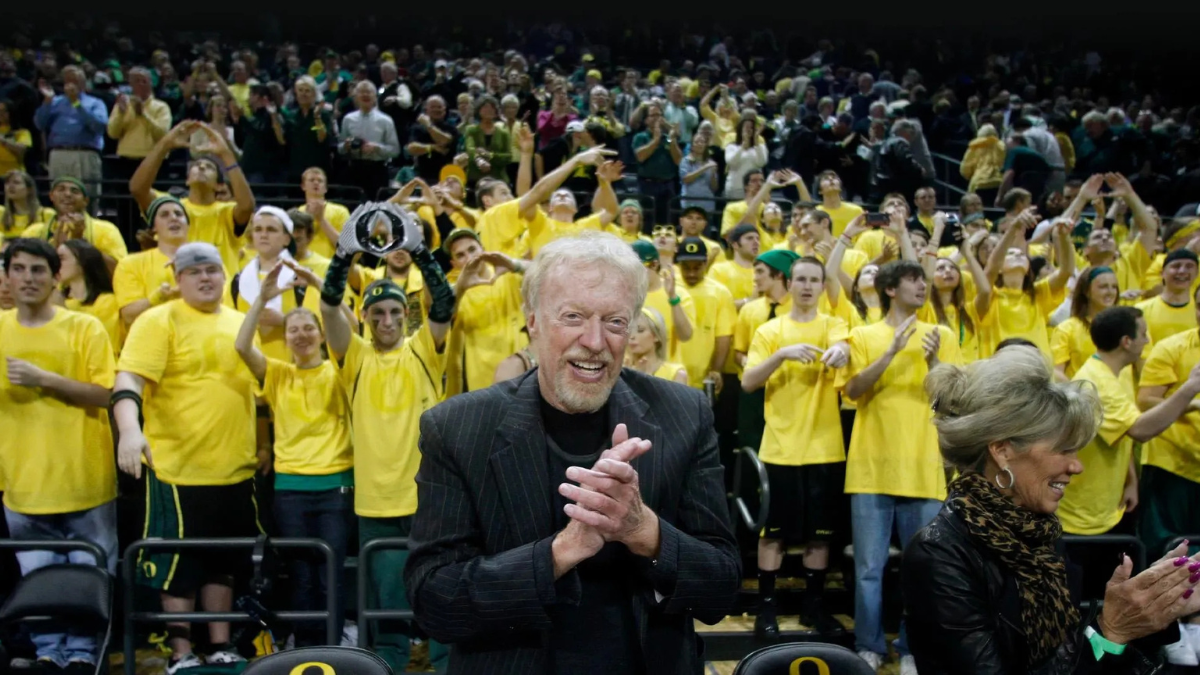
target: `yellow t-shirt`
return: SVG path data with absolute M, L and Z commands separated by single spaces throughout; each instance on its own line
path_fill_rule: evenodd
M 980 337 L 995 320 L 996 304 L 991 303 L 985 316 L 979 317 L 973 300 L 964 301 L 965 312 L 970 321 L 970 325 L 965 321 L 960 321 L 958 310 L 952 305 L 943 306 L 943 312 L 947 322 L 946 326 L 955 337 L 964 363 L 970 363 L 981 358 L 981 344 Z M 939 324 L 936 313 L 929 299 L 935 291 L 930 289 L 926 302 L 918 312 L 918 320 L 932 324 Z M 879 313 L 880 308 L 868 308 Z
M 523 258 L 528 251 L 527 242 L 522 241 L 522 235 L 537 223 L 537 227 L 545 227 L 540 221 L 546 219 L 546 215 L 538 208 L 534 208 L 534 213 L 530 220 L 521 218 L 518 198 L 492 207 L 483 213 L 476 223 L 476 230 L 479 234 L 484 250 L 492 252 L 499 252 L 514 258 Z
M 179 299 L 148 309 L 132 324 L 117 369 L 136 374 L 148 381 L 143 394 L 144 428 L 158 479 L 173 485 L 232 485 L 252 478 L 256 468 L 255 378 L 233 346 L 245 315 L 225 307 L 214 313 L 200 312 Z
M 618 237 L 626 243 L 631 244 L 636 241 L 640 240 L 653 243 L 653 239 L 649 236 L 639 231 L 631 233 L 625 230 L 614 222 L 605 227 L 605 231 Z
M 683 341 L 679 339 L 676 333 L 673 312 L 665 289 L 660 287 L 657 291 L 648 292 L 644 306 L 657 310 L 663 319 L 668 338 L 667 351 L 668 360 L 675 362 L 683 362 L 682 349 Z M 676 294 L 680 301 L 679 305 L 683 310 L 693 328 L 692 340 L 696 339 L 695 328 L 697 324 L 695 304 L 689 292 L 683 288 L 684 284 L 677 277 L 676 282 Z
M 1072 379 L 1094 383 L 1103 408 L 1103 420 L 1094 439 L 1079 451 L 1078 457 L 1084 467 L 1084 473 L 1072 477 L 1059 504 L 1057 514 L 1065 532 L 1077 535 L 1095 535 L 1107 532 L 1117 525 L 1124 514 L 1122 496 L 1133 452 L 1134 440 L 1125 434 L 1141 415 L 1137 406 L 1132 366 L 1124 368 L 1118 378 L 1102 360 L 1089 358 L 1079 368 Z
M 239 270 L 242 266 L 242 241 L 235 233 L 234 211 L 237 203 L 216 201 L 208 205 L 195 204 L 185 197 L 181 202 L 189 218 L 188 240 L 205 242 L 213 244 L 221 254 L 226 271 Z M 318 240 L 314 236 L 314 243 Z
M 760 297 L 746 303 L 739 311 L 735 324 L 729 363 L 736 363 L 733 359 L 733 355 L 737 353 L 748 354 L 753 337 L 758 328 L 771 319 L 785 314 L 791 310 L 792 303 L 790 294 L 785 294 L 780 302 L 776 304 L 773 317 L 771 311 L 771 304 L 768 298 Z M 735 372 L 740 376 L 743 371 L 742 367 L 731 371 L 726 369 L 726 372 Z
M 856 217 L 864 212 L 863 208 L 856 204 L 843 201 L 839 207 L 835 208 L 827 207 L 823 204 L 816 207 L 830 215 L 832 227 L 831 232 L 834 237 L 840 236 L 846 228 Z
M 266 357 L 289 363 L 291 362 L 291 354 L 287 347 L 284 326 L 280 325 L 265 328 L 260 325 L 257 332 L 261 343 L 261 350 Z M 298 305 L 296 289 L 287 289 L 280 295 L 281 313 L 285 315 L 299 306 L 306 307 L 320 317 L 320 289 L 304 287 L 302 304 Z M 236 309 L 243 313 L 248 312 L 252 303 L 240 295 L 233 295 L 238 293 L 239 274 L 246 274 L 246 269 L 242 271 L 228 282 L 228 292 L 236 298 Z M 267 272 L 259 272 L 259 283 L 265 280 Z
M 570 223 L 556 220 L 547 215 L 530 221 L 528 229 L 525 235 L 526 241 L 526 247 L 531 257 L 536 255 L 541 248 L 555 239 L 576 234 L 585 230 L 593 230 L 600 231 L 602 227 L 601 219 L 599 214 L 593 214 Z
M 118 261 L 128 254 L 125 242 L 119 230 L 113 223 L 86 215 L 83 238 L 90 243 L 101 252 Z M 58 219 L 53 219 L 48 223 L 38 223 L 28 226 L 20 236 L 30 238 L 37 238 L 52 242 L 58 227 Z
M 1142 290 L 1146 272 L 1152 264 L 1151 255 L 1139 242 L 1136 241 L 1120 249 L 1120 255 L 1112 266 L 1117 277 L 1119 289 L 1123 291 L 1132 290 Z M 1084 267 L 1076 267 L 1082 269 L 1087 266 L 1085 263 Z
M 686 370 L 684 366 L 678 363 L 668 362 L 664 362 L 655 370 L 654 377 L 673 381 L 678 373 L 682 370 Z
M 1077 379 L 1075 375 L 1088 359 L 1096 353 L 1096 349 L 1090 335 L 1090 327 L 1078 318 L 1071 317 L 1054 328 L 1051 338 L 1051 348 L 1054 366 L 1066 363 L 1066 374 L 1068 378 Z
M 753 266 L 743 267 L 733 260 L 720 260 L 712 265 L 709 271 L 708 277 L 724 285 L 730 292 L 735 302 L 746 300 L 756 297 L 754 286 L 754 271 Z
M 1032 341 L 1046 356 L 1051 356 L 1047 318 L 1064 300 L 1066 291 L 1065 287 L 1057 292 L 1050 290 L 1048 278 L 1034 283 L 1034 301 L 1022 288 L 994 288 L 993 303 L 996 307 L 996 319 L 983 334 L 980 358 L 987 358 L 991 356 L 1000 342 L 1009 338 L 1019 337 Z
M 92 316 L 59 308 L 47 324 L 34 328 L 21 326 L 15 309 L 0 312 L 0 362 L 0 450 L 0 474 L 5 482 L 4 505 L 15 512 L 33 515 L 69 513 L 89 509 L 111 501 L 116 497 L 116 471 L 107 409 L 71 405 L 39 388 L 11 385 L 8 376 L 6 357 L 24 360 L 39 368 L 77 381 L 112 388 L 115 376 L 113 351 L 103 325 Z
M 329 240 L 318 223 L 314 223 L 314 235 L 309 245 L 309 251 L 330 260 L 336 252 L 336 243 Z M 326 201 L 325 217 L 336 232 L 341 232 L 345 223 L 349 219 L 350 213 L 346 206 Z M 301 205 L 298 210 L 307 214 L 307 205 Z
M 47 207 L 39 207 L 33 219 L 28 215 L 14 212 L 12 226 L 4 227 L 4 218 L 6 214 L 6 208 L 0 205 L 0 241 L 10 238 L 20 237 L 31 224 L 38 223 L 47 223 L 53 220 L 55 216 L 55 209 Z
M 325 277 L 329 266 L 331 262 L 330 258 L 314 252 L 310 249 L 306 257 L 302 259 L 296 258 L 297 262 L 302 266 L 310 270 L 323 280 Z M 320 289 L 316 289 L 319 294 Z
M 918 321 L 914 325 L 915 331 L 904 349 L 898 353 L 871 389 L 855 400 L 858 410 L 853 430 L 847 463 L 846 493 L 883 494 L 902 497 L 944 500 L 946 495 L 944 464 L 938 448 L 937 432 L 931 421 L 930 403 L 922 386 L 929 369 L 925 360 L 922 339 L 932 330 L 940 331 L 939 362 L 950 364 L 962 364 L 958 341 L 948 328 Z M 889 348 L 895 338 L 895 329 L 885 321 L 851 329 L 850 335 L 851 352 L 848 367 L 839 371 L 838 385 L 842 388 L 854 377 L 880 358 Z
M 1134 305 L 1143 312 L 1143 316 L 1147 325 L 1147 331 L 1151 340 L 1151 344 L 1156 344 L 1176 334 L 1197 328 L 1196 310 L 1194 300 L 1190 299 L 1187 304 L 1181 307 L 1175 307 L 1165 302 L 1160 295 Z
M 294 364 L 268 358 L 267 371 L 261 389 L 262 396 L 272 409 L 274 425 L 274 470 L 280 473 L 298 475 L 327 475 L 346 471 L 353 466 L 350 424 L 349 403 L 336 366 L 331 361 L 324 361 L 317 368 L 303 369 Z
M 353 336 L 341 369 L 342 382 L 350 398 L 354 454 L 355 506 L 356 515 L 377 518 L 399 517 L 414 514 L 417 508 L 417 490 L 415 478 L 420 461 L 418 445 L 420 415 L 440 402 L 445 356 L 437 351 L 431 330 L 426 326 L 396 349 L 382 354 L 360 336 Z
M 766 381 L 764 417 L 766 422 L 758 456 L 765 463 L 790 466 L 842 462 L 846 457 L 841 424 L 835 371 L 818 361 L 807 364 L 785 359 Z M 759 365 L 783 347 L 798 344 L 810 344 L 823 350 L 848 339 L 848 327 L 842 319 L 818 313 L 814 320 L 802 324 L 786 315 L 769 320 L 755 331 L 746 362 L 746 369 Z
M 720 337 L 732 337 L 737 315 L 732 296 L 728 289 L 717 281 L 705 277 L 697 286 L 685 286 L 695 306 L 695 318 L 692 339 L 681 344 L 681 353 L 683 362 L 688 371 L 689 386 L 703 388 L 703 381 L 707 377 L 715 348 L 715 340 Z
M 879 258 L 883 254 L 885 241 L 892 241 L 896 247 L 897 255 L 901 252 L 898 244 L 895 240 L 888 237 L 885 230 L 881 228 L 867 230 L 855 240 L 854 248 L 859 251 L 867 255 L 868 261 Z
M 100 320 L 108 335 L 115 354 L 119 354 L 124 338 L 124 327 L 119 314 L 119 309 L 114 293 L 101 293 L 91 305 L 83 305 L 80 300 L 72 298 L 66 299 L 65 304 L 66 308 L 93 316 Z
M 1182 416 L 1165 431 L 1145 444 L 1143 454 L 1143 465 L 1150 465 L 1158 467 L 1194 482 L 1200 483 L 1200 412 L 1191 411 Z M 1200 360 L 1200 332 L 1194 329 L 1170 336 L 1155 345 L 1141 372 L 1140 387 L 1167 385 L 1166 396 L 1170 396 L 1187 380 L 1191 370 Z
M 528 345 L 528 336 L 522 329 L 525 325 L 520 290 L 522 275 L 509 272 L 499 276 L 492 284 L 470 287 L 458 300 L 447 349 L 446 363 L 446 397 L 485 388 L 492 385 L 496 369 L 501 361 Z
M 24 158 L 19 158 L 4 145 L 0 145 L 0 177 L 11 171 L 18 170 L 24 171 Z M 6 124 L 0 127 L 0 135 L 4 136 L 10 141 L 30 148 L 32 144 L 32 137 L 29 129 L 20 129 L 12 130 L 10 126 Z

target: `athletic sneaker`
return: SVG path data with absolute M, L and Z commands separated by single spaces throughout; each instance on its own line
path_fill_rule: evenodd
M 242 663 L 247 660 L 235 651 L 223 649 L 208 655 L 206 660 L 208 664 L 219 665 Z
M 901 656 L 900 667 L 900 675 L 918 675 L 918 671 L 915 663 L 915 659 L 912 655 Z
M 204 664 L 194 653 L 190 653 L 178 659 L 171 658 L 166 665 L 166 675 L 173 675 L 181 670 L 203 666 Z
M 869 651 L 866 650 L 858 652 L 858 656 L 864 660 L 869 665 L 873 671 L 877 672 L 882 665 L 883 661 L 882 655 Z
M 1177 642 L 1163 648 L 1164 656 L 1169 664 L 1181 666 L 1200 666 L 1200 659 L 1192 644 L 1191 634 L 1186 625 L 1181 623 L 1180 627 L 1181 639 Z
M 358 647 L 358 629 L 356 622 L 347 620 L 344 625 L 340 644 L 344 647 Z

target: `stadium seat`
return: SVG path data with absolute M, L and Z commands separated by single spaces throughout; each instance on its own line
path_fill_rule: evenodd
M 393 671 L 380 657 L 366 650 L 348 647 L 317 646 L 296 649 L 268 656 L 253 663 L 244 671 L 242 675 L 393 675 Z
M 875 675 L 875 671 L 851 650 L 837 645 L 814 642 L 773 645 L 753 652 L 742 659 L 734 670 L 734 675 L 832 675 Z
M 22 577 L 14 590 L 0 610 L 0 626 L 22 621 L 52 620 L 103 634 L 99 652 L 101 656 L 96 671 L 97 675 L 103 671 L 109 641 L 111 637 L 113 590 L 113 580 L 106 570 L 91 565 L 73 564 L 56 564 L 37 569 Z

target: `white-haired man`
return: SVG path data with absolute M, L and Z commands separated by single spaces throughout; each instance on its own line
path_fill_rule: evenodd
M 346 115 L 341 124 L 338 146 L 338 152 L 349 160 L 350 182 L 363 188 L 369 200 L 374 199 L 378 190 L 388 185 L 387 162 L 396 157 L 400 151 L 400 143 L 392 118 L 380 111 L 377 106 L 377 92 L 374 84 L 365 80 L 358 83 L 353 91 L 357 110 Z
M 421 417 L 421 467 L 417 476 L 419 507 L 413 523 L 405 578 L 417 621 L 434 639 L 451 644 L 449 673 L 607 672 L 696 673 L 703 667 L 694 632 L 694 618 L 712 623 L 726 616 L 740 582 L 740 566 L 724 500 L 723 478 L 710 406 L 700 391 L 622 368 L 629 332 L 647 294 L 647 273 L 630 246 L 611 234 L 588 232 L 551 241 L 537 255 L 521 286 L 527 328 L 538 367 L 510 381 L 449 400 Z

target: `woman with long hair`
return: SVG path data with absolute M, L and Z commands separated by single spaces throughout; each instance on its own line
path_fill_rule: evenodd
M 670 380 L 686 385 L 688 381 L 687 372 L 683 365 L 667 361 L 667 332 L 660 314 L 653 308 L 643 308 L 640 314 L 635 318 L 633 329 L 630 334 L 626 356 L 626 365 L 643 373 Z
M 1194 594 L 1199 555 L 1188 559 L 1186 541 L 1135 577 L 1130 556 L 1109 562 L 1115 568 L 1105 588 L 1103 608 L 1080 615 L 1078 589 L 1059 549 L 1063 529 L 1056 513 L 1074 478 L 1084 471 L 1078 452 L 1095 437 L 1102 419 L 1102 405 L 1091 383 L 1057 383 L 1036 349 L 1016 346 L 963 367 L 944 364 L 933 369 L 925 379 L 942 458 L 960 473 L 947 487 L 948 498 L 938 515 L 914 536 L 905 549 L 901 569 L 908 644 L 919 672 L 929 675 L 1022 675 L 1030 673 L 1133 675 L 1158 671 L 1157 646 L 1179 639 L 1171 625 L 1181 617 L 1200 611 L 1200 594 Z
M 976 248 L 987 236 L 986 231 L 980 231 L 961 242 L 960 255 L 974 282 L 973 288 L 969 286 L 958 264 L 948 257 L 938 257 L 929 250 L 922 258 L 922 264 L 932 287 L 927 293 L 926 303 L 918 312 L 918 320 L 947 326 L 957 338 L 964 362 L 968 363 L 980 358 L 980 337 L 983 326 L 992 320 L 992 290 L 976 254 Z M 938 239 L 945 224 L 945 214 L 937 213 L 935 217 L 934 236 Z
M 1120 291 L 1115 271 L 1108 266 L 1086 267 L 1077 278 L 1071 299 L 1070 318 L 1056 326 L 1051 337 L 1051 349 L 1054 365 L 1060 381 L 1070 380 L 1087 359 L 1097 352 L 1090 334 L 1091 321 L 1100 311 L 1116 305 L 1119 299 Z
M 325 338 L 319 317 L 307 307 L 295 308 L 282 317 L 282 327 L 288 360 L 268 358 L 255 345 L 256 328 L 270 303 L 291 292 L 280 280 L 284 270 L 313 287 L 321 283 L 312 272 L 285 258 L 265 273 L 260 292 L 249 307 L 234 346 L 258 382 L 264 399 L 271 408 L 274 427 L 274 514 L 281 534 L 286 537 L 310 537 L 325 540 L 335 552 L 335 569 L 341 570 L 347 554 L 347 543 L 353 517 L 353 461 L 347 392 L 340 382 L 337 368 L 321 352 Z M 340 631 L 345 604 L 345 590 L 339 575 L 328 579 L 324 563 L 308 559 L 293 560 L 292 609 L 307 612 L 324 607 L 331 586 L 338 595 L 339 616 L 334 619 Z M 322 644 L 323 630 L 313 623 L 300 624 L 295 631 L 297 647 Z
M 1025 243 L 1025 232 L 1036 224 L 1036 215 L 1030 210 L 1019 216 L 1011 219 L 1000 241 L 990 255 L 985 269 L 988 281 L 993 284 L 997 312 L 994 330 L 988 330 L 986 344 L 981 345 L 981 357 L 985 358 L 994 353 L 997 344 L 1006 338 L 1021 337 L 1032 341 L 1047 357 L 1051 356 L 1048 319 L 1065 298 L 1067 283 L 1075 273 L 1075 252 L 1071 239 L 1071 222 L 1060 219 L 1053 225 L 1057 267 L 1044 279 L 1036 279 Z
M 108 333 L 115 353 L 119 353 L 123 338 L 123 329 L 109 271 L 102 253 L 87 241 L 80 239 L 69 239 L 58 247 L 57 252 L 61 260 L 60 277 L 60 291 L 64 300 L 64 306 L 68 309 L 89 314 L 100 320 Z
M 757 118 L 751 113 L 740 118 L 737 125 L 734 141 L 725 146 L 726 176 L 724 195 L 727 199 L 745 199 L 744 176 L 753 171 L 760 170 L 767 165 L 768 155 L 766 144 L 760 137 L 760 130 Z
M 236 145 L 234 137 L 234 128 L 240 115 L 240 109 L 237 105 L 231 106 L 224 96 L 220 94 L 214 94 L 209 98 L 205 113 L 205 120 L 219 135 L 225 139 L 236 155 L 240 156 L 241 152 Z M 202 130 L 196 130 L 190 138 L 190 155 L 194 157 L 217 154 L 217 149 L 212 146 L 209 136 Z
M 0 236 L 7 238 L 20 237 L 26 228 L 35 223 L 48 223 L 56 216 L 53 208 L 45 207 L 39 202 L 35 181 L 28 173 L 18 170 L 11 170 L 4 174 L 4 203 L 0 210 Z

